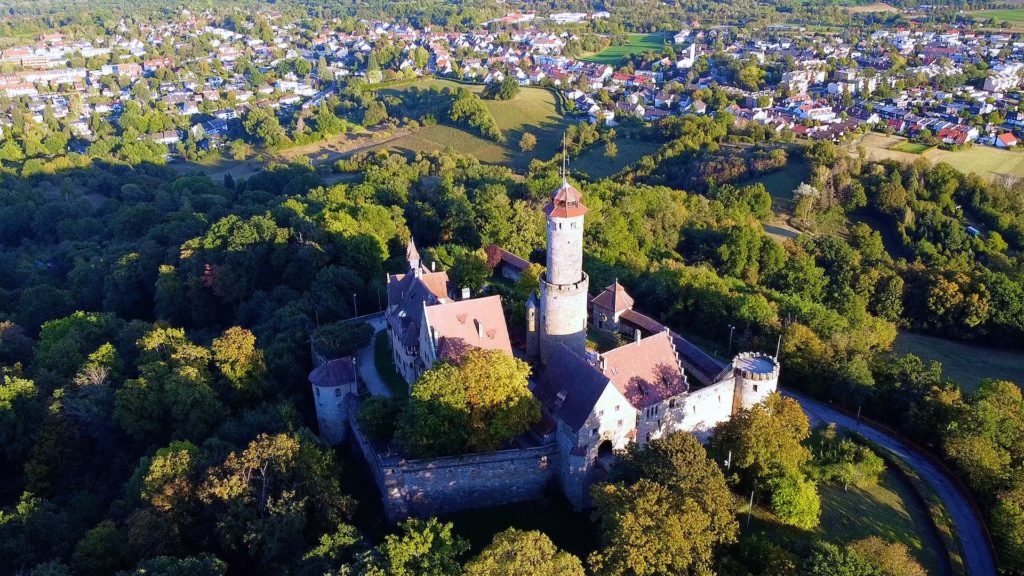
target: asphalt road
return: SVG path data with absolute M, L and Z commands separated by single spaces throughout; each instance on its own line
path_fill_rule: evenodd
M 973 576 L 996 576 L 995 563 L 986 541 L 982 527 L 974 515 L 968 501 L 949 477 L 933 465 L 931 461 L 899 440 L 877 429 L 859 422 L 821 403 L 785 390 L 783 395 L 796 399 L 813 422 L 834 422 L 838 427 L 856 432 L 876 444 L 888 450 L 905 462 L 919 474 L 938 494 L 952 518 L 961 547 L 961 552 L 969 572 Z

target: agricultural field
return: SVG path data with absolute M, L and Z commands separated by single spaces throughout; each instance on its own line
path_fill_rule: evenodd
M 650 34 L 630 34 L 630 42 L 624 45 L 610 46 L 599 52 L 583 58 L 584 61 L 595 62 L 617 66 L 621 64 L 630 53 L 641 53 L 650 50 L 661 51 L 667 36 L 661 33 L 652 33 Z
M 909 163 L 924 158 L 933 164 L 944 162 L 965 173 L 974 173 L 987 179 L 993 179 L 1007 176 L 1015 178 L 1024 178 L 1024 154 L 978 145 L 959 151 L 951 151 L 934 148 L 919 154 L 896 149 L 902 144 L 908 143 L 906 138 L 871 132 L 866 134 L 857 142 L 850 146 L 851 152 L 855 152 L 857 145 L 864 145 L 869 160 L 891 159 Z
M 895 342 L 894 349 L 899 354 L 913 353 L 926 361 L 938 361 L 942 364 L 944 377 L 954 380 L 966 391 L 974 391 L 983 379 L 988 378 L 1011 380 L 1024 387 L 1024 353 L 969 344 L 942 338 L 901 331 Z
M 651 154 L 658 150 L 660 144 L 648 140 L 633 138 L 618 137 L 615 141 L 618 148 L 618 155 L 613 158 L 606 158 L 604 154 L 604 146 L 603 141 L 587 149 L 578 158 L 570 158 L 570 169 L 574 172 L 581 172 L 593 179 L 600 179 L 614 175 L 643 156 Z
M 473 155 L 483 162 L 507 165 L 518 170 L 525 169 L 532 158 L 549 158 L 559 149 L 562 132 L 567 123 L 557 108 L 555 95 L 547 89 L 526 87 L 513 99 L 508 101 L 484 100 L 506 138 L 505 142 L 500 143 L 484 139 L 459 128 L 443 125 L 430 126 L 381 143 L 370 149 L 385 148 L 413 152 L 438 150 L 450 147 L 456 151 Z M 424 88 L 436 87 L 445 88 L 463 87 L 478 93 L 483 91 L 483 85 L 463 84 L 443 79 L 432 79 L 389 90 L 402 91 L 414 86 Z M 537 146 L 531 153 L 522 153 L 519 149 L 519 141 L 525 131 L 537 136 Z
M 844 7 L 844 10 L 852 14 L 861 13 L 874 13 L 879 12 L 898 13 L 899 9 L 885 2 L 876 2 L 865 5 L 857 5 Z

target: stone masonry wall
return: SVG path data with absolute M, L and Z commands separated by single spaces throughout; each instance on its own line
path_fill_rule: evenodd
M 359 402 L 350 402 L 350 421 L 352 428 L 352 440 L 372 469 L 373 477 L 382 496 L 385 513 L 389 521 L 395 522 L 409 516 L 432 516 L 465 509 L 486 507 L 541 498 L 554 479 L 559 459 L 557 444 L 451 457 L 410 460 L 391 454 L 378 454 L 373 444 L 363 435 L 356 422 Z

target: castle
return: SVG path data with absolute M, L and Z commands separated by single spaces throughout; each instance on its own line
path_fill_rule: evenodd
M 583 225 L 586 212 L 581 193 L 564 179 L 547 206 L 547 269 L 540 279 L 540 298 L 527 301 L 527 353 L 538 358 L 542 367 L 534 393 L 541 402 L 547 427 L 541 431 L 559 446 L 558 482 L 569 500 L 579 507 L 586 502 L 588 486 L 606 473 L 613 452 L 632 442 L 642 445 L 673 431 L 687 431 L 705 439 L 717 424 L 730 418 L 736 411 L 753 406 L 777 389 L 779 365 L 775 357 L 747 352 L 739 355 L 726 367 L 656 321 L 632 309 L 634 301 L 617 281 L 592 299 L 588 299 L 588 278 L 583 269 Z M 630 335 L 633 341 L 600 354 L 585 349 L 589 306 L 590 325 L 599 330 Z
M 587 506 L 589 486 L 603 478 L 617 452 L 632 442 L 641 445 L 672 432 L 685 431 L 705 440 L 716 426 L 740 410 L 751 407 L 776 390 L 780 366 L 776 358 L 761 353 L 741 353 L 724 365 L 657 321 L 633 309 L 634 301 L 617 281 L 590 299 L 589 279 L 583 269 L 583 233 L 586 210 L 581 192 L 564 179 L 546 206 L 547 266 L 539 281 L 539 297 L 535 292 L 527 302 L 526 356 L 534 361 L 536 378 L 529 386 L 542 405 L 542 419 L 509 449 L 488 455 L 469 455 L 424 461 L 410 461 L 394 455 L 382 455 L 357 431 L 355 441 L 369 461 L 392 520 L 410 514 L 429 514 L 538 497 L 549 482 L 556 482 L 575 508 Z M 467 290 L 452 291 L 447 274 L 424 266 L 412 240 L 407 249 L 408 273 L 388 275 L 385 321 L 395 367 L 410 385 L 442 358 L 456 358 L 469 347 L 513 352 L 499 296 L 471 297 Z M 322 435 L 334 441 L 343 437 L 359 402 L 344 402 L 336 397 L 355 388 L 348 367 L 320 367 L 311 376 Z M 605 352 L 587 350 L 587 328 L 627 337 L 628 342 Z M 529 263 L 494 246 L 503 277 L 517 277 Z

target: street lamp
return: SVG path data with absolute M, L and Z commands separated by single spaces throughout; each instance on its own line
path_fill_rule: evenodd
M 729 327 L 730 328 L 729 341 L 727 356 L 731 356 L 731 349 L 733 337 L 733 333 L 735 328 L 735 326 L 730 324 Z
M 352 293 L 353 303 L 353 318 L 358 317 L 357 304 L 356 297 L 357 297 L 356 293 Z

